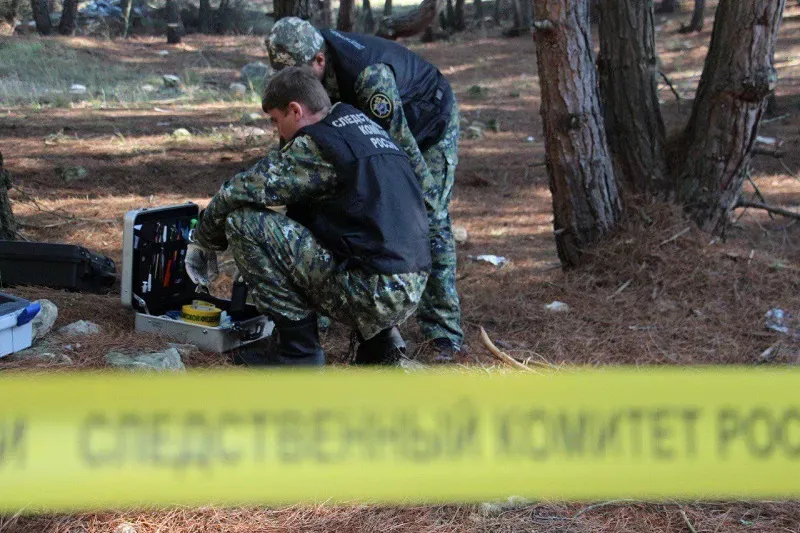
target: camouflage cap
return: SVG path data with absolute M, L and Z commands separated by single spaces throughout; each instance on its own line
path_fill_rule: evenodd
M 324 39 L 318 30 L 310 23 L 297 17 L 287 17 L 278 20 L 272 28 L 266 42 L 270 62 L 273 68 L 279 70 L 287 66 L 301 66 L 309 63 L 317 53 L 323 49 Z

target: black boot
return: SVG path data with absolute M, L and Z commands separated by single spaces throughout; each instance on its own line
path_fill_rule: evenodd
M 406 352 L 406 345 L 397 327 L 392 327 L 379 332 L 376 336 L 359 344 L 354 363 L 357 365 L 397 365 Z
M 278 349 L 270 354 L 262 351 L 238 351 L 233 357 L 233 363 L 248 366 L 323 366 L 325 362 L 325 354 L 319 342 L 316 313 L 312 313 L 299 321 L 290 321 L 284 318 L 273 319 L 278 333 Z

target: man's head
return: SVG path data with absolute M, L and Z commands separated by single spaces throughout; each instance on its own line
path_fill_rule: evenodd
M 323 79 L 325 67 L 325 42 L 321 33 L 308 22 L 297 17 L 287 17 L 278 20 L 272 28 L 265 43 L 267 48 L 271 65 L 277 71 L 289 66 L 300 66 L 309 65 L 319 80 Z
M 309 67 L 286 67 L 279 72 L 270 80 L 265 89 L 262 100 L 262 108 L 264 112 L 269 114 L 276 126 L 280 137 L 289 140 L 302 128 L 317 122 L 326 116 L 331 106 L 330 98 L 321 83 Z

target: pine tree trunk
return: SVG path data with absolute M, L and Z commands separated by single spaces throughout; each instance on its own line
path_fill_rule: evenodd
M 198 15 L 201 33 L 206 34 L 212 33 L 213 27 L 213 12 L 210 0 L 199 0 L 199 8 Z
M 50 35 L 52 32 L 52 25 L 49 14 L 49 10 L 47 0 L 31 0 L 31 7 L 36 26 L 37 32 L 42 35 Z
M 167 28 L 167 40 L 168 44 L 179 44 L 184 33 L 184 29 L 178 5 L 178 0 L 166 0 L 166 10 L 168 27 Z
M 308 0 L 274 0 L 274 14 L 275 20 L 279 20 L 281 18 L 294 16 L 309 20 L 313 17 L 312 3 Z M 352 7 L 352 1 L 350 3 Z
M 454 18 L 455 18 L 454 13 L 453 0 L 446 0 L 446 7 L 444 23 L 442 25 L 443 28 L 451 32 L 453 28 Z
M 657 79 L 658 72 L 655 42 L 654 17 L 652 3 L 638 0 L 603 0 L 599 10 L 600 58 L 598 62 L 601 92 L 604 106 L 604 122 L 610 151 L 613 155 L 615 175 L 622 188 L 638 193 L 647 193 L 666 186 L 666 169 L 664 155 L 665 129 L 659 106 Z
M 474 0 L 474 21 L 478 24 L 479 28 L 483 26 L 483 4 L 482 0 Z
M 0 5 L 0 35 L 11 35 L 13 34 L 20 15 L 20 4 L 21 0 L 10 0 L 1 4 Z
M 337 29 L 341 31 L 351 32 L 353 28 L 353 18 L 354 0 L 340 0 L 339 11 L 337 19 Z
M 661 4 L 654 10 L 658 13 L 673 13 L 677 12 L 680 8 L 680 4 L 679 0 L 662 0 Z
M 363 33 L 370 34 L 374 32 L 375 26 L 375 20 L 372 12 L 370 0 L 363 0 L 363 6 L 362 29 Z
M 123 30 L 122 34 L 124 39 L 128 38 L 130 31 L 131 15 L 133 3 L 134 0 L 123 0 L 121 7 L 122 8 L 123 22 Z
M 11 174 L 3 168 L 3 160 L 1 152 L 0 154 L 0 240 L 15 240 L 17 237 L 17 226 L 13 214 L 10 201 L 8 197 L 8 191 L 12 187 Z
M 64 0 L 58 30 L 60 35 L 72 35 L 75 30 L 75 20 L 77 12 L 77 8 L 78 0 Z
M 683 142 L 686 160 L 677 177 L 679 197 L 698 223 L 706 230 L 718 232 L 724 230 L 728 220 L 728 215 L 737 202 L 747 171 L 760 120 L 766 105 L 766 99 L 776 86 L 777 74 L 773 65 L 775 47 L 785 0 L 749 0 L 745 2 L 724 1 L 719 3 L 715 18 L 711 42 L 689 123 L 686 129 Z
M 493 16 L 495 24 L 500 24 L 502 19 L 502 13 L 501 8 L 502 10 L 501 0 L 495 0 L 494 5 L 494 9 Z
M 704 22 L 705 0 L 695 0 L 694 8 L 692 18 L 690 24 L 687 26 L 683 26 L 680 31 L 682 33 L 687 33 L 698 32 L 702 30 L 704 26 Z
M 555 237 L 559 257 L 565 268 L 580 265 L 586 246 L 611 232 L 621 215 L 621 203 L 608 150 L 597 91 L 597 77 L 593 55 L 588 6 L 586 1 L 566 2 L 559 0 L 533 0 L 536 33 L 538 74 L 541 86 L 541 106 L 549 180 L 553 201 Z
M 455 0 L 454 16 L 453 25 L 453 29 L 458 32 L 466 30 L 464 11 L 465 0 Z
M 392 0 L 385 0 L 383 11 L 383 16 L 388 17 L 392 15 L 392 11 L 393 7 L 392 4 Z

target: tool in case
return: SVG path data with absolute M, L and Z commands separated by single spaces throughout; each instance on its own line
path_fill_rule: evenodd
M 125 216 L 123 234 L 123 256 L 121 294 L 122 304 L 136 311 L 135 330 L 159 334 L 197 346 L 202 349 L 221 353 L 270 336 L 275 325 L 252 305 L 242 305 L 240 296 L 241 288 L 235 285 L 234 290 L 237 295 L 236 309 L 231 308 L 231 302 L 198 292 L 198 288 L 189 278 L 184 265 L 188 242 L 197 222 L 199 211 L 195 203 L 130 211 Z
M 83 247 L 75 245 L 38 242 L 14 241 L 0 241 L 0 283 L 5 286 L 24 285 L 32 285 L 80 291 L 99 292 L 107 292 L 116 280 L 116 266 L 112 260 L 102 255 L 94 253 Z

